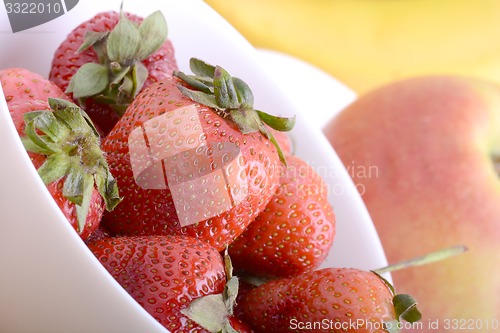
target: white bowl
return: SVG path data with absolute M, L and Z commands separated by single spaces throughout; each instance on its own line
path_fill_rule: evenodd
M 257 49 L 259 60 L 268 72 L 272 74 L 274 80 L 287 96 L 290 101 L 304 114 L 306 114 L 310 122 L 318 128 L 322 128 L 339 112 L 354 101 L 357 96 L 355 92 L 333 77 L 324 71 L 307 62 L 288 54 L 283 53 L 275 50 L 265 49 Z M 329 103 L 324 103 L 326 98 Z
M 48 193 L 23 149 L 8 112 L 2 90 L 0 89 L 0 154 L 2 161 L 0 168 L 0 262 L 2 266 L 0 278 L 0 331 L 12 333 L 73 333 L 104 332 L 108 333 L 167 332 L 122 289 L 98 262 L 70 226 Z M 144 16 L 158 9 L 163 10 L 169 25 L 169 35 L 175 46 L 177 60 L 182 70 L 187 70 L 188 59 L 194 56 L 225 67 L 229 72 L 246 80 L 253 89 L 258 108 L 282 115 L 297 113 L 297 124 L 292 133 L 297 142 L 297 154 L 309 162 L 325 178 L 331 189 L 330 199 L 336 211 L 338 232 L 335 243 L 324 266 L 347 266 L 371 269 L 386 265 L 385 256 L 368 213 L 346 171 L 319 128 L 315 127 L 303 116 L 310 111 L 298 109 L 287 96 L 274 82 L 259 62 L 256 51 L 225 21 L 202 1 L 197 0 L 125 1 L 124 10 Z M 63 16 L 40 26 L 16 34 L 11 33 L 5 12 L 0 13 L 0 68 L 13 67 L 24 67 L 44 75 L 48 74 L 53 52 L 73 27 L 101 11 L 119 8 L 121 0 L 84 0 Z M 333 90 L 329 97 L 336 96 Z

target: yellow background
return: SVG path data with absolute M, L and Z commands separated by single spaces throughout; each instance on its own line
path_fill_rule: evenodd
M 257 46 L 286 52 L 309 62 L 323 69 L 359 93 L 369 90 L 385 83 L 406 77 L 435 74 L 450 74 L 474 76 L 500 82 L 500 0 L 205 0 L 223 16 L 253 44 Z

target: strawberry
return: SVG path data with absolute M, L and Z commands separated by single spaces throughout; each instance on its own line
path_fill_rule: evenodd
M 245 298 L 242 305 L 246 322 L 250 323 L 257 332 L 265 333 L 298 332 L 345 332 L 368 333 L 397 332 L 401 325 L 399 320 L 403 319 L 412 322 L 420 320 L 421 315 L 416 308 L 415 300 L 411 296 L 402 294 L 394 295 L 394 289 L 376 273 L 349 268 L 329 268 L 316 271 L 303 273 L 294 277 L 279 279 L 264 284 L 250 291 Z
M 242 306 L 243 302 L 247 295 L 250 291 L 256 288 L 256 286 L 255 285 L 248 282 L 240 279 L 239 282 L 238 292 L 236 300 L 236 304 L 233 310 L 234 319 L 232 319 L 232 320 L 244 323 L 245 320 Z M 237 325 L 236 323 L 233 327 Z
M 240 296 L 240 287 L 242 286 L 248 290 L 245 286 L 251 286 L 248 284 L 242 283 L 237 276 L 233 276 L 233 268 L 231 260 L 226 248 L 224 255 L 224 259 L 226 278 L 226 282 L 223 292 L 218 294 L 213 294 L 199 298 L 190 303 L 188 307 L 181 310 L 181 313 L 197 323 L 204 328 L 213 333 L 254 333 L 251 327 L 240 318 L 238 317 L 236 304 Z M 245 289 L 243 294 L 247 294 Z
M 109 272 L 126 291 L 149 313 L 171 332 L 208 332 L 180 312 L 189 306 L 194 299 L 213 294 L 219 294 L 223 292 L 225 283 L 225 270 L 222 258 L 216 249 L 201 241 L 186 236 L 170 236 L 144 236 L 105 238 L 88 244 L 89 248 Z
M 111 171 L 118 181 L 124 200 L 113 212 L 106 214 L 103 221 L 112 233 L 124 235 L 171 234 L 184 234 L 206 241 L 220 251 L 233 241 L 266 206 L 278 184 L 281 152 L 275 139 L 265 126 L 263 121 L 275 129 L 288 130 L 293 126 L 294 119 L 274 117 L 253 109 L 251 90 L 242 80 L 231 77 L 223 68 L 211 66 L 193 58 L 190 65 L 197 77 L 177 72 L 186 82 L 177 77 L 169 78 L 151 85 L 139 94 L 120 120 L 103 142 L 103 148 L 107 153 Z
M 7 68 L 0 71 L 0 81 L 10 113 L 17 131 L 21 136 L 24 135 L 24 114 L 36 110 L 49 109 L 48 102 L 48 98 L 57 98 L 69 101 L 71 100 L 53 83 L 47 80 L 38 74 L 22 68 Z
M 294 143 L 292 139 L 288 133 L 286 132 L 275 130 L 271 128 L 267 128 L 272 134 L 275 138 L 278 143 L 280 148 L 282 151 L 284 155 L 293 155 L 294 153 Z
M 71 93 L 76 102 L 85 108 L 98 127 L 106 134 L 110 131 L 128 105 L 142 88 L 171 75 L 173 71 L 177 69 L 172 43 L 167 38 L 167 28 L 165 20 L 161 12 L 157 11 L 144 19 L 133 14 L 112 12 L 103 12 L 82 23 L 71 32 L 55 52 L 49 77 L 54 82 L 62 89 Z
M 237 333 L 254 333 L 254 330 L 246 323 L 240 319 L 239 319 L 235 317 L 229 317 L 229 321 L 231 326 L 236 332 Z
M 236 270 L 258 276 L 275 277 L 285 277 L 312 270 L 320 265 L 328 253 L 334 239 L 335 231 L 335 218 L 333 209 L 328 200 L 328 189 L 322 178 L 306 162 L 295 156 L 287 156 L 288 167 L 284 168 L 280 178 L 280 184 L 273 197 L 264 210 L 229 247 L 229 252 L 231 256 Z
M 107 209 L 113 209 L 120 200 L 115 181 L 110 173 L 100 147 L 100 140 L 92 124 L 83 110 L 72 104 L 60 89 L 52 83 L 37 74 L 21 68 L 11 68 L 0 71 L 0 80 L 11 116 L 34 165 L 58 206 L 82 239 L 86 239 L 98 226 L 103 213 L 105 203 Z
M 112 237 L 112 236 L 108 230 L 106 229 L 102 223 L 100 223 L 97 229 L 94 230 L 85 241 L 86 244 L 97 241 L 101 239 Z

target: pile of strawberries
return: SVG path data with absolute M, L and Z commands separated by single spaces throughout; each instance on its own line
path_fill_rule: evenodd
M 56 50 L 48 80 L 21 67 L 0 70 L 0 79 L 14 123 L 33 162 L 50 193 L 68 220 L 97 258 L 134 299 L 171 332 L 396 332 L 400 318 L 415 320 L 408 314 L 412 304 L 400 305 L 391 286 L 375 273 L 356 269 L 332 268 L 315 271 L 328 254 L 335 235 L 335 216 L 328 199 L 328 187 L 308 164 L 293 154 L 291 142 L 286 132 L 292 129 L 296 118 L 276 117 L 253 108 L 253 95 L 249 86 L 219 66 L 213 66 L 198 59 L 190 59 L 191 75 L 178 71 L 172 43 L 167 37 L 167 25 L 160 11 L 144 19 L 128 13 L 104 12 L 79 25 Z

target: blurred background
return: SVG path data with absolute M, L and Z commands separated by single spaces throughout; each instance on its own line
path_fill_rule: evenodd
M 425 327 L 414 332 L 423 333 L 463 332 L 458 324 L 470 319 L 473 324 L 468 330 L 485 333 L 500 332 L 500 299 L 491 295 L 500 295 L 500 209 L 498 204 L 500 197 L 500 89 L 500 0 L 205 0 L 258 48 L 276 51 L 298 58 L 322 70 L 349 88 L 347 93 L 334 84 L 325 84 L 320 75 L 306 77 L 307 70 L 301 71 L 284 57 L 274 59 L 268 70 L 278 74 L 291 100 L 320 126 L 347 167 L 354 165 L 376 166 L 381 177 L 352 176 L 356 185 L 363 184 L 366 193 L 361 193 L 379 235 L 390 263 L 454 244 L 466 244 L 470 251 L 460 257 L 431 265 L 411 268 L 392 273 L 397 290 L 414 295 L 424 315 Z M 384 85 L 413 77 L 427 77 L 385 91 Z M 444 83 L 433 75 L 454 76 Z M 457 76 L 485 79 L 480 85 L 474 80 L 458 78 Z M 450 151 L 471 153 L 466 157 L 460 153 L 447 155 Z M 333 99 L 339 102 L 334 106 L 329 104 Z M 482 144 L 477 137 L 485 138 Z
M 311 63 L 329 73 L 359 94 L 382 84 L 406 77 L 431 74 L 454 74 L 480 77 L 500 82 L 500 0 L 229 0 L 205 0 L 241 32 L 256 47 L 277 50 L 290 54 Z

